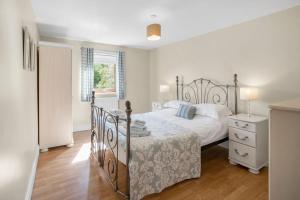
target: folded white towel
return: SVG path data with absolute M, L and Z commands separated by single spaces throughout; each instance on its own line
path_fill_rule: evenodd
M 147 130 L 147 127 L 146 126 L 142 126 L 132 125 L 130 127 L 131 130 L 138 131 L 143 131 Z
M 144 130 L 140 130 L 132 129 L 131 127 L 130 132 L 130 136 L 133 137 L 141 137 L 148 136 L 152 133 L 151 132 L 147 130 L 147 128 Z M 119 131 L 122 135 L 126 136 L 126 127 L 122 126 L 119 127 Z
M 133 123 L 134 125 L 141 126 L 145 126 L 146 122 L 141 120 L 134 120 Z

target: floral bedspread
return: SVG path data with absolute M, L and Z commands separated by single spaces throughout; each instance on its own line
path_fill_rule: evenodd
M 130 200 L 137 200 L 141 199 L 146 195 L 160 192 L 165 188 L 184 180 L 199 177 L 201 172 L 201 143 L 199 135 L 172 122 L 166 121 L 156 117 L 150 113 L 144 113 L 146 114 L 134 115 L 133 119 L 137 118 L 137 119 L 146 121 L 146 124 L 149 130 L 151 130 L 151 135 L 146 137 L 131 137 L 131 156 L 129 164 L 130 182 Z

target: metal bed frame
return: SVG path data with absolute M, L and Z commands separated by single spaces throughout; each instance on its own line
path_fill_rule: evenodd
M 126 116 L 122 117 L 120 116 L 105 110 L 101 107 L 95 106 L 95 91 L 92 92 L 91 111 L 91 153 L 105 173 L 114 190 L 125 198 L 130 200 L 130 182 L 129 169 L 130 153 L 130 132 L 131 116 L 132 110 L 130 101 L 125 101 L 126 111 L 125 109 Z M 237 91 L 238 85 L 237 74 L 234 74 L 234 78 L 233 85 L 226 84 L 226 85 L 218 83 L 209 79 L 203 78 L 196 79 L 189 83 L 186 84 L 182 81 L 179 85 L 179 77 L 176 75 L 176 84 L 177 100 L 192 102 L 197 104 L 202 103 L 208 103 L 221 104 L 229 106 L 229 93 L 233 88 L 234 98 L 234 113 L 237 114 Z M 119 123 L 126 123 L 126 166 L 125 164 L 126 171 L 126 187 L 125 191 L 120 191 L 119 170 L 119 134 L 113 134 L 119 132 Z M 202 150 L 206 149 L 212 146 L 228 140 L 228 137 L 201 147 Z

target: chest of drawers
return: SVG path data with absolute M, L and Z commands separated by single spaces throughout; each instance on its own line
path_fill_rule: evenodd
M 249 168 L 249 171 L 255 174 L 258 174 L 260 169 L 265 166 L 268 162 L 268 121 L 266 117 L 259 116 L 255 115 L 251 115 L 250 117 L 246 114 L 239 114 L 230 117 L 229 122 L 229 160 L 231 164 L 239 164 Z

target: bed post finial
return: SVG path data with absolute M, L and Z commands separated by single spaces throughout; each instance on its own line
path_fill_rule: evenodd
M 176 76 L 176 90 L 177 94 L 176 92 L 177 96 L 177 100 L 179 100 L 179 87 L 178 89 L 179 82 L 179 78 L 180 77 Z
M 130 115 L 132 111 L 131 106 L 131 102 L 130 101 L 126 101 L 125 103 L 126 109 L 127 118 L 131 116 Z
M 235 94 L 235 114 L 239 113 L 238 112 L 238 106 L 237 95 L 238 83 L 237 74 L 234 74 L 234 80 Z
M 132 111 L 131 107 L 131 103 L 130 101 L 126 101 L 125 103 L 126 109 L 127 122 L 126 137 L 126 143 L 127 147 L 126 154 L 126 163 L 127 169 L 126 167 L 127 179 L 126 194 L 128 198 L 129 200 L 130 198 L 130 180 L 129 169 L 130 151 L 130 133 L 131 115 Z
M 95 103 L 95 91 L 92 91 L 92 93 L 91 104 L 94 105 Z

